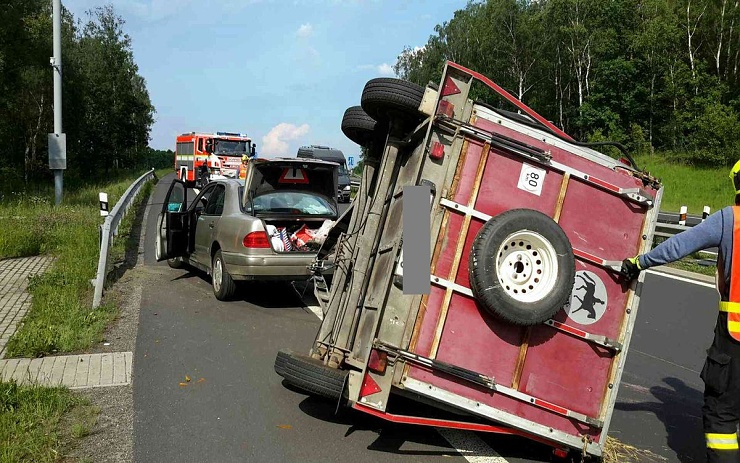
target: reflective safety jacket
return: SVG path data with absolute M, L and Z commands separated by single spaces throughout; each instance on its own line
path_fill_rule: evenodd
M 729 334 L 737 341 L 740 341 L 740 207 L 736 206 L 732 208 L 734 213 L 733 230 L 733 240 L 731 264 L 731 269 L 737 269 L 729 275 L 729 295 L 727 301 L 720 301 L 719 306 L 719 310 L 727 313 L 727 326 Z M 722 274 L 724 266 L 718 265 L 718 283 L 723 282 Z
M 244 180 L 246 179 L 247 169 L 247 165 L 243 164 L 240 164 L 238 171 L 238 178 L 242 180 Z

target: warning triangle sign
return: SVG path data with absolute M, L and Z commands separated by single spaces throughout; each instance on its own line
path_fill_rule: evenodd
M 284 169 L 279 179 L 279 183 L 304 184 L 308 184 L 309 182 L 307 174 L 305 169 L 293 167 L 289 167 Z

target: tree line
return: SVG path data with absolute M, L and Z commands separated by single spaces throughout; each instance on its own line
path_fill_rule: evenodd
M 157 156 L 148 148 L 149 136 L 155 111 L 150 99 L 144 78 L 139 74 L 133 55 L 130 37 L 123 32 L 124 21 L 110 5 L 89 11 L 86 20 L 75 19 L 67 9 L 63 8 L 62 21 L 63 128 L 67 138 L 67 176 L 85 181 L 103 178 L 115 169 L 144 167 L 144 162 Z M 48 167 L 47 134 L 53 132 L 53 70 L 50 64 L 53 48 L 52 2 L 48 0 L 0 0 L 0 127 L 0 138 L 4 143 L 1 171 L 3 188 L 18 187 L 52 178 Z
M 724 166 L 736 162 L 740 154 L 740 0 L 489 0 L 470 1 L 464 9 L 455 12 L 453 18 L 439 25 L 422 48 L 404 48 L 393 68 L 398 76 L 423 85 L 431 81 L 439 84 L 445 60 L 450 60 L 482 73 L 570 134 L 583 141 L 617 140 L 636 152 L 664 151 L 671 159 L 696 165 Z M 485 100 L 494 97 L 487 89 L 474 88 L 473 97 Z

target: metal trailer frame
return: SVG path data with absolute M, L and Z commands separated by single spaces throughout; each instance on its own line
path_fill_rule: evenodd
M 471 205 L 459 204 L 447 198 L 447 194 L 461 180 L 457 176 L 470 140 L 478 140 L 487 154 L 493 144 L 527 161 L 564 174 L 559 203 L 560 208 L 569 179 L 576 179 L 647 209 L 642 225 L 640 253 L 651 248 L 663 190 L 655 179 L 594 150 L 572 144 L 570 137 L 484 76 L 452 62 L 446 62 L 439 89 L 427 88 L 420 110 L 428 117 L 409 134 L 401 136 L 390 126 L 384 136 L 383 151 L 374 153 L 380 162 L 366 166 L 347 232 L 337 242 L 336 267 L 323 322 L 311 351 L 313 357 L 323 359 L 328 366 L 348 368 L 348 402 L 351 407 L 391 421 L 522 435 L 560 449 L 567 447 L 600 456 L 607 435 L 637 313 L 644 274 L 632 284 L 618 339 L 610 339 L 552 319 L 546 322 L 550 327 L 608 350 L 620 358 L 612 361 L 608 386 L 598 417 L 587 416 L 496 383 L 494 378 L 435 359 L 441 333 L 440 325 L 430 357 L 425 357 L 414 353 L 427 296 L 409 296 L 402 293 L 402 272 L 398 271 L 402 248 L 400 216 L 403 185 L 432 184 L 432 238 L 439 237 L 452 211 L 464 212 L 468 225 L 472 217 L 488 221 L 489 216 L 473 208 L 477 191 L 471 195 Z M 492 392 L 508 396 L 599 429 L 600 441 L 593 441 L 588 434 L 578 437 L 529 420 L 416 379 L 408 373 L 412 366 L 438 371 Z M 477 128 L 468 122 L 479 116 L 613 170 L 622 169 L 657 191 L 654 197 L 643 188 L 622 188 L 553 160 L 548 152 Z M 415 417 L 401 417 L 385 412 L 392 389 L 397 392 L 407 391 L 467 413 L 501 423 L 506 427 Z M 539 130 L 467 99 L 474 80 L 481 81 L 549 130 Z M 452 292 L 472 296 L 470 289 L 436 275 L 431 270 L 431 284 L 445 288 L 447 296 L 444 303 L 448 308 Z M 610 261 L 574 248 L 575 258 L 613 272 L 619 272 L 621 262 Z M 441 243 L 431 244 L 434 257 Z M 480 175 L 486 154 L 481 156 Z M 448 153 L 462 153 L 458 159 Z M 414 145 L 423 136 L 424 143 Z M 458 240 L 458 249 L 465 240 Z

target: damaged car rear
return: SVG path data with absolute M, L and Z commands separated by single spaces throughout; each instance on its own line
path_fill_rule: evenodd
M 158 233 L 156 239 L 156 257 L 158 261 L 167 260 L 169 265 L 174 268 L 190 265 L 211 275 L 214 293 L 218 300 L 228 300 L 235 294 L 236 281 L 255 280 L 296 280 L 308 278 L 317 251 L 337 216 L 336 190 L 338 181 L 338 165 L 330 162 L 289 159 L 255 159 L 250 162 L 246 180 L 226 179 L 211 182 L 189 203 L 187 186 L 179 180 L 174 180 L 168 192 L 158 219 Z

